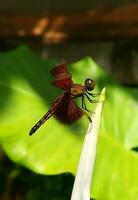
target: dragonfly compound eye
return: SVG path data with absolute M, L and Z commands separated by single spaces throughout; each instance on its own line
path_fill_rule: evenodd
M 86 90 L 90 91 L 94 89 L 95 85 L 96 84 L 94 80 L 90 79 L 86 79 L 85 82 L 85 84 Z

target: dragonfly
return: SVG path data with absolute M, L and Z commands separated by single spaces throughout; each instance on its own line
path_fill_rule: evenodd
M 61 63 L 56 66 L 50 70 L 50 72 L 54 78 L 52 84 L 56 87 L 61 89 L 64 91 L 63 94 L 59 95 L 53 102 L 47 113 L 32 127 L 29 133 L 29 135 L 31 135 L 35 133 L 50 117 L 54 116 L 60 121 L 65 124 L 71 124 L 75 122 L 80 119 L 83 115 L 87 116 L 90 122 L 92 122 L 92 121 L 88 113 L 92 113 L 92 111 L 91 111 L 86 107 L 85 98 L 87 98 L 89 102 L 93 103 L 97 103 L 99 101 L 92 99 L 92 98 L 98 95 L 91 92 L 94 90 L 96 83 L 95 81 L 89 78 L 85 80 L 84 84 L 77 84 L 73 82 L 71 73 L 68 71 L 67 64 L 65 63 Z M 75 98 L 79 98 L 78 97 L 82 99 L 82 103 L 81 108 L 75 103 Z

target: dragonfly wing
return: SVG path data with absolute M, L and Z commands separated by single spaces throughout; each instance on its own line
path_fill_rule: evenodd
M 85 113 L 82 109 L 77 106 L 74 101 L 70 96 L 65 93 L 65 95 L 63 97 L 61 102 L 60 103 L 59 107 L 56 112 L 55 115 L 59 121 L 60 121 L 66 124 L 70 124 L 76 121 L 82 117 Z
M 50 71 L 51 73 L 54 77 L 54 81 L 51 83 L 55 86 L 64 90 L 70 89 L 73 83 L 72 79 L 70 78 L 72 77 L 67 68 L 67 65 L 65 64 L 61 64 L 59 65 L 58 65 Z

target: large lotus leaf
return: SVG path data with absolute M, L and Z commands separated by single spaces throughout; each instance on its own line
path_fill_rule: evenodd
M 44 60 L 32 54 L 28 49 L 21 47 L 14 51 L 0 54 L 0 143 L 9 157 L 14 161 L 38 173 L 45 174 L 54 174 L 68 172 L 75 174 L 84 136 L 89 122 L 86 116 L 74 124 L 69 126 L 59 123 L 54 117 L 50 119 L 32 137 L 28 136 L 29 130 L 48 110 L 50 105 L 57 95 L 64 92 L 56 88 L 51 85 L 52 78 L 49 71 L 56 64 L 56 60 Z M 99 140 L 98 144 L 97 159 L 95 169 L 92 193 L 94 198 L 107 200 L 118 199 L 130 199 L 134 200 L 138 198 L 138 154 L 130 149 L 138 146 L 137 122 L 138 114 L 138 90 L 125 89 L 118 84 L 112 77 L 103 72 L 91 58 L 85 58 L 80 61 L 69 66 L 69 69 L 72 73 L 74 82 L 83 84 L 85 79 L 89 77 L 95 79 L 97 82 L 96 92 L 100 91 L 103 87 L 107 87 L 106 101 L 104 107 Z M 87 100 L 87 107 L 93 110 L 95 105 L 91 104 Z M 76 103 L 81 104 L 81 99 Z

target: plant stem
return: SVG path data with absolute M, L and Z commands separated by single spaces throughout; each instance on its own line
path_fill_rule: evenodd
M 89 124 L 86 135 L 84 139 L 83 147 L 82 150 L 79 163 L 75 180 L 72 193 L 71 200 L 90 200 L 90 191 L 93 174 L 96 157 L 96 150 L 98 138 L 98 135 L 100 126 L 100 122 L 102 110 L 103 105 L 105 97 L 105 88 L 104 88 L 101 93 L 100 97 L 99 98 L 99 102 L 96 107 L 95 109 L 95 113 L 92 120 L 92 123 Z

